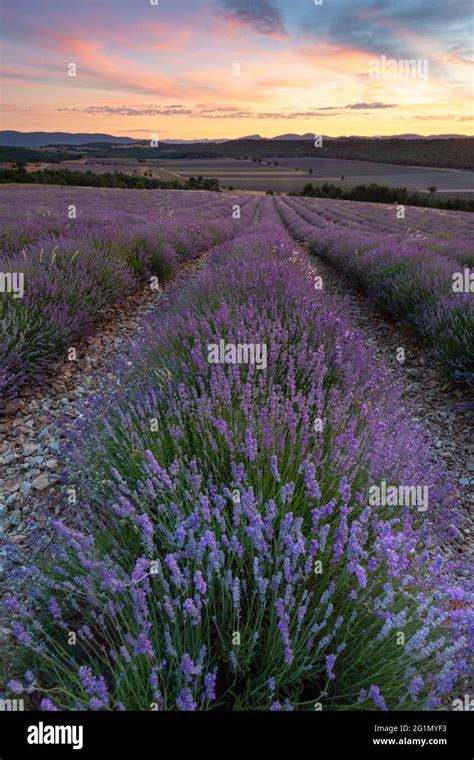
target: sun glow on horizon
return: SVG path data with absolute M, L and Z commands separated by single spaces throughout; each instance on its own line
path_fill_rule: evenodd
M 423 135 L 446 133 L 472 134 L 472 64 L 469 51 L 471 27 L 469 3 L 461 0 L 443 16 L 428 0 L 389 3 L 382 13 L 376 0 L 368 0 L 357 6 L 347 0 L 316 5 L 304 0 L 253 0 L 190 0 L 178 4 L 163 0 L 157 5 L 105 0 L 99 5 L 88 0 L 66 7 L 57 0 L 36 0 L 34 15 L 27 0 L 4 4 L 1 14 L 4 39 L 2 46 L 2 130 L 100 132 L 146 138 L 155 133 L 163 139 L 229 139 L 256 134 L 269 138 L 283 133 L 342 135 L 387 135 L 414 132 Z M 399 76 L 371 78 L 370 65 L 383 59 L 394 61 L 426 61 L 427 76 L 420 80 L 401 67 Z M 76 75 L 69 75 L 72 63 Z

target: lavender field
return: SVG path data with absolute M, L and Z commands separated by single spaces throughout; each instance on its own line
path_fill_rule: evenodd
M 397 375 L 359 325 L 353 323 L 349 303 L 359 293 L 370 319 L 403 326 L 407 354 L 421 352 L 466 419 L 473 399 L 474 337 L 472 220 L 467 213 L 407 208 L 406 218 L 397 218 L 397 207 L 327 200 L 201 192 L 10 186 L 2 190 L 1 214 L 0 465 L 5 582 L 0 587 L 13 637 L 6 664 L 6 694 L 23 697 L 31 710 L 399 711 L 447 710 L 469 690 L 472 677 L 473 596 L 469 560 L 471 534 L 466 522 L 472 489 L 472 456 L 462 473 L 449 458 L 439 457 L 431 422 L 408 404 L 405 375 Z M 348 295 L 330 289 L 331 275 Z M 11 486 L 21 472 L 21 488 Z
M 193 195 L 191 205 L 186 194 L 160 193 L 158 204 L 152 197 L 133 193 L 129 196 L 86 189 L 81 193 L 74 190 L 76 203 L 80 202 L 81 212 L 76 218 L 76 205 L 69 203 L 68 193 L 53 187 L 41 194 L 41 206 L 15 220 L 14 210 L 19 201 L 30 209 L 38 195 L 35 191 L 14 188 L 8 193 L 2 206 L 0 225 L 3 256 L 2 269 L 6 285 L 2 299 L 3 336 L 0 345 L 0 395 L 5 398 L 17 393 L 23 383 L 36 380 L 55 357 L 76 339 L 90 331 L 94 321 L 108 305 L 137 289 L 148 276 L 164 280 L 173 274 L 179 262 L 188 261 L 207 249 L 235 234 L 238 227 L 251 223 L 257 201 L 249 197 L 244 198 L 239 224 L 231 224 L 226 203 L 218 202 L 199 192 Z
M 289 198 L 278 201 L 278 209 L 284 223 L 295 237 L 306 242 L 314 253 L 327 259 L 334 264 L 354 282 L 366 290 L 376 306 L 403 321 L 431 345 L 449 370 L 460 380 L 472 386 L 474 379 L 474 280 L 472 273 L 474 262 L 473 225 L 467 213 L 410 208 L 409 219 L 398 219 L 391 206 L 360 203 L 349 204 L 339 201 L 311 201 Z
M 474 365 L 474 319 L 471 270 L 474 265 L 473 224 L 468 213 L 416 208 L 410 209 L 409 220 L 398 219 L 391 206 L 373 204 L 280 197 L 275 202 L 248 195 L 214 196 L 201 190 L 190 197 L 187 192 L 161 191 L 156 194 L 74 188 L 74 197 L 80 200 L 80 214 L 64 189 L 52 187 L 39 195 L 37 190 L 14 186 L 5 194 L 0 215 L 0 233 L 4 286 L 2 293 L 3 338 L 1 345 L 0 393 L 4 399 L 18 392 L 22 383 L 38 378 L 51 360 L 73 340 L 89 332 L 95 320 L 110 303 L 137 289 L 147 277 L 168 278 L 175 272 L 177 265 L 269 218 L 270 226 L 286 227 L 293 237 L 311 247 L 312 251 L 334 263 L 357 284 L 368 290 L 375 304 L 404 321 L 434 347 L 449 370 L 460 380 L 472 384 Z M 22 218 L 14 218 L 18 202 L 28 209 Z

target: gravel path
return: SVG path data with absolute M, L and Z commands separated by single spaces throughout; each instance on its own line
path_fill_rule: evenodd
M 443 548 L 450 554 L 461 556 L 472 548 L 472 539 L 474 535 L 474 414 L 466 409 L 466 403 L 470 398 L 467 391 L 457 386 L 447 378 L 442 367 L 429 350 L 417 337 L 402 325 L 395 322 L 374 309 L 369 298 L 354 288 L 336 268 L 320 258 L 310 255 L 310 262 L 315 274 L 323 279 L 323 289 L 336 294 L 344 299 L 343 313 L 352 324 L 358 327 L 365 338 L 366 344 L 372 347 L 388 368 L 387 385 L 392 381 L 401 385 L 403 402 L 412 420 L 425 426 L 430 435 L 435 459 L 442 462 L 459 494 L 459 501 L 463 509 L 463 524 L 460 531 L 453 527 L 454 538 L 452 546 Z M 397 359 L 397 351 L 400 347 L 404 349 L 406 359 L 401 364 Z
M 7 532 L 18 532 L 22 530 L 26 517 L 31 517 L 35 507 L 43 505 L 58 482 L 59 457 L 65 437 L 64 426 L 72 427 L 79 413 L 77 402 L 100 391 L 106 379 L 113 378 L 112 368 L 116 358 L 146 322 L 146 316 L 165 300 L 175 288 L 181 288 L 184 282 L 203 264 L 210 252 L 194 261 L 183 265 L 174 279 L 159 291 L 146 288 L 111 306 L 97 324 L 93 334 L 77 343 L 77 361 L 60 360 L 52 364 L 50 372 L 40 387 L 22 391 L 19 399 L 7 405 L 7 415 L 0 419 L 0 527 Z
M 20 546 L 27 544 L 29 535 L 39 525 L 46 525 L 47 516 L 60 514 L 63 510 L 63 500 L 60 488 L 60 456 L 67 439 L 66 427 L 73 429 L 74 423 L 80 413 L 78 406 L 87 396 L 94 395 L 103 388 L 105 379 L 113 377 L 111 368 L 120 353 L 126 349 L 129 339 L 137 335 L 145 324 L 148 313 L 164 305 L 171 292 L 185 283 L 205 262 L 213 251 L 208 251 L 195 260 L 182 265 L 176 276 L 159 291 L 146 288 L 111 306 L 95 326 L 94 334 L 77 343 L 77 362 L 61 360 L 54 363 L 40 388 L 23 390 L 18 400 L 7 405 L 7 414 L 0 418 L 0 671 L 8 666 L 12 620 L 2 601 L 7 594 L 15 590 L 7 576 L 5 564 L 6 547 L 3 538 Z M 44 549 L 49 542 L 45 531 Z

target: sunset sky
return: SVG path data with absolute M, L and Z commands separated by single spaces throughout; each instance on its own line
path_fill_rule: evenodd
M 313 0 L 158 0 L 158 6 L 147 0 L 3 0 L 1 13 L 3 113 L 0 129 L 99 132 L 142 138 L 231 138 L 258 133 L 267 137 L 289 132 L 332 135 L 421 133 L 472 133 L 472 70 L 473 8 L 471 0 L 323 0 L 320 6 Z M 370 61 L 380 61 L 383 55 L 388 59 L 420 59 L 427 62 L 428 78 L 370 78 Z M 68 66 L 75 63 L 77 76 L 68 76 Z

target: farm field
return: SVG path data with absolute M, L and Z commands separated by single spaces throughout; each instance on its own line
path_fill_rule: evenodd
M 0 513 L 6 539 L 2 549 L 8 584 L 0 576 L 0 591 L 12 622 L 12 653 L 2 665 L 7 673 L 5 693 L 25 696 L 31 707 L 48 710 L 164 710 L 315 710 L 442 710 L 470 687 L 473 590 L 466 564 L 471 547 L 474 451 L 466 433 L 474 378 L 474 335 L 472 217 L 466 213 L 407 207 L 404 220 L 389 205 L 243 194 L 3 185 L 0 227 L 2 283 L 2 337 L 0 341 Z M 404 362 L 380 350 L 388 325 L 370 335 L 351 321 L 351 291 L 366 293 L 369 317 L 404 325 Z M 415 353 L 430 374 L 430 393 L 422 406 L 410 396 Z M 439 424 L 419 413 L 430 406 L 447 414 Z M 331 287 L 331 277 L 341 280 L 343 295 Z M 77 635 L 77 647 L 67 644 L 70 631 Z M 197 175 L 192 161 L 179 169 Z
M 272 188 L 275 192 L 288 192 L 302 189 L 305 183 L 289 169 L 265 165 L 245 160 L 223 159 L 211 160 L 174 160 L 162 161 L 159 165 L 168 170 L 175 172 L 185 178 L 199 175 L 217 178 L 223 187 L 231 186 L 237 190 L 244 190 L 265 191 Z
M 339 179 L 343 174 L 346 181 L 357 184 L 373 182 L 391 186 L 402 186 L 414 191 L 426 191 L 429 186 L 433 185 L 442 193 L 450 193 L 463 197 L 469 197 L 470 193 L 474 192 L 474 172 L 460 170 L 403 166 L 399 165 L 364 161 L 319 158 L 305 158 L 297 159 L 283 158 L 278 160 L 280 166 L 290 169 L 308 172 L 311 167 L 314 173 L 310 179 L 315 185 L 320 179 L 340 185 Z
M 375 183 L 396 187 L 405 187 L 410 191 L 426 192 L 428 187 L 435 186 L 441 196 L 470 198 L 474 189 L 474 172 L 448 169 L 412 167 L 360 161 L 320 158 L 292 158 L 264 159 L 262 163 L 227 158 L 185 160 L 175 159 L 146 159 L 144 163 L 131 159 L 91 159 L 80 161 L 64 161 L 59 164 L 48 164 L 30 168 L 32 171 L 42 168 L 56 169 L 62 168 L 99 174 L 110 172 L 137 173 L 142 174 L 151 171 L 153 177 L 167 181 L 179 179 L 184 181 L 192 176 L 216 177 L 223 188 L 232 187 L 237 190 L 252 190 L 256 192 L 264 192 L 270 189 L 279 193 L 299 192 L 309 181 L 315 185 L 327 182 L 348 190 L 359 184 Z M 278 166 L 272 165 L 276 159 Z M 313 175 L 308 173 L 313 168 Z
M 448 191 L 460 197 L 468 197 L 474 191 L 474 172 L 408 167 L 370 162 L 330 159 L 277 159 L 278 166 L 255 163 L 251 161 L 227 159 L 184 161 L 177 160 L 161 161 L 159 166 L 186 177 L 199 175 L 216 177 L 223 186 L 231 185 L 236 189 L 243 189 L 263 191 L 270 189 L 283 193 L 300 191 L 310 180 L 313 184 L 330 182 L 347 189 L 357 184 L 374 182 L 394 186 L 405 186 L 410 190 L 426 191 L 430 185 L 436 186 L 440 192 L 444 193 Z M 309 168 L 313 168 L 314 173 L 311 177 L 308 173 Z M 341 182 L 342 174 L 346 178 Z
M 151 161 L 145 163 L 129 161 L 120 162 L 116 161 L 108 163 L 98 162 L 91 160 L 82 162 L 68 162 L 64 161 L 58 164 L 47 164 L 45 168 L 52 169 L 69 169 L 74 171 L 89 172 L 96 174 L 113 173 L 117 172 L 129 174 L 135 173 L 142 174 L 146 172 L 150 172 L 152 177 L 166 181 L 169 181 L 177 178 L 175 174 L 162 168 Z
M 281 169 L 258 164 L 248 161 L 228 159 L 194 160 L 187 161 L 159 159 L 146 159 L 145 163 L 125 159 L 121 161 L 108 159 L 95 160 L 91 159 L 84 162 L 62 162 L 58 164 L 49 164 L 48 169 L 62 168 L 85 172 L 90 171 L 99 174 L 110 172 L 138 173 L 142 174 L 147 171 L 151 171 L 154 177 L 167 181 L 178 179 L 184 181 L 190 177 L 200 175 L 211 178 L 217 178 L 222 187 L 226 188 L 230 185 L 237 190 L 242 189 L 266 192 L 271 186 L 278 192 L 300 191 L 306 182 L 292 171 L 285 168 Z
M 42 209 L 15 222 L 12 212 L 19 200 L 27 207 L 35 196 L 34 191 L 21 193 L 19 188 L 12 188 L 2 207 L 1 233 L 3 254 L 2 269 L 8 278 L 20 273 L 27 284 L 25 297 L 10 298 L 8 293 L 2 293 L 2 315 L 5 334 L 1 347 L 0 393 L 6 398 L 11 392 L 40 374 L 50 360 L 75 338 L 91 329 L 93 322 L 106 306 L 136 289 L 147 275 L 165 278 L 172 274 L 180 261 L 188 260 L 207 248 L 231 235 L 236 227 L 251 221 L 257 200 L 247 196 L 241 201 L 242 217 L 235 226 L 228 217 L 228 203 L 220 196 L 216 201 L 197 191 L 191 199 L 186 193 L 153 195 L 145 193 L 130 196 L 130 204 L 127 209 L 115 207 L 117 202 L 127 202 L 126 195 L 91 192 L 88 188 L 74 188 L 74 198 L 81 211 L 76 219 L 67 220 L 67 194 L 52 185 L 41 197 Z

